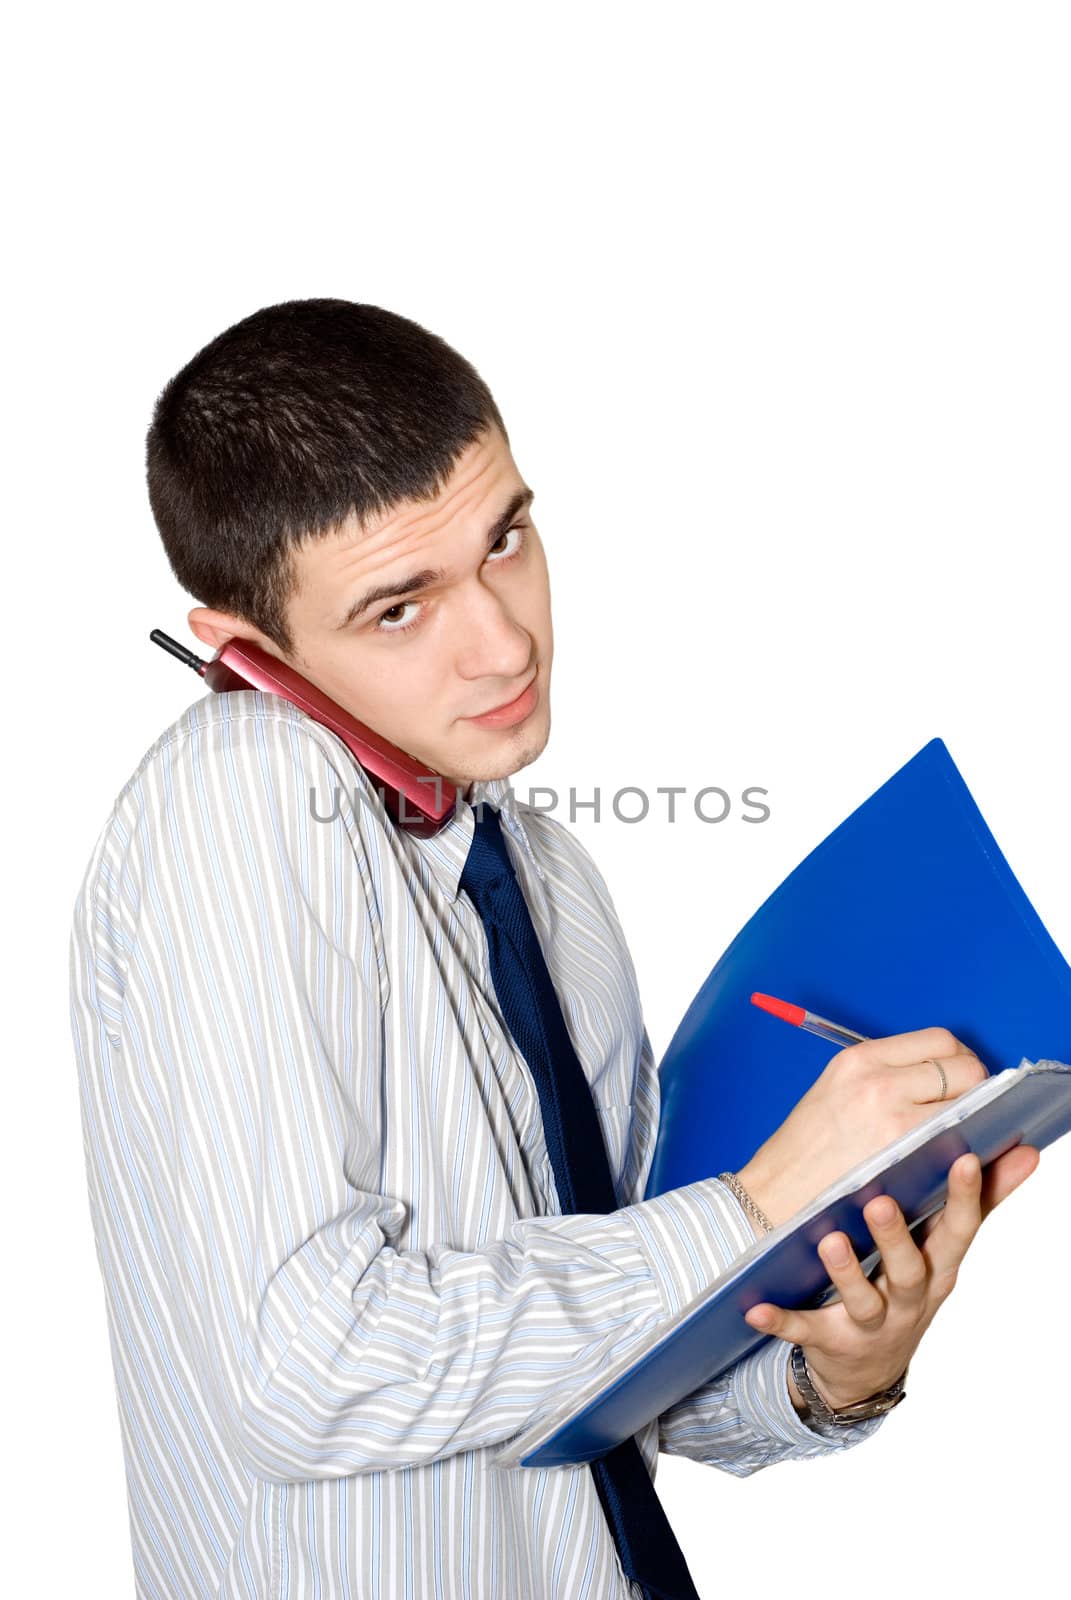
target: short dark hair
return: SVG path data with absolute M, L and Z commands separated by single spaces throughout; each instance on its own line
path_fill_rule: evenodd
M 466 448 L 492 427 L 507 432 L 489 389 L 472 365 L 439 337 L 407 318 L 373 305 L 320 298 L 288 301 L 258 310 L 214 338 L 169 381 L 156 400 L 145 445 L 150 506 L 175 577 L 201 604 L 240 616 L 289 654 L 294 650 L 285 612 L 293 587 L 292 551 L 307 538 L 330 533 L 354 513 L 359 521 L 391 510 L 404 499 L 434 499 Z

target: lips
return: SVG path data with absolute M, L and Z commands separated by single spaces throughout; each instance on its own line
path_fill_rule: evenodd
M 539 668 L 522 691 L 511 700 L 503 703 L 489 710 L 466 719 L 479 726 L 490 728 L 510 727 L 526 719 L 534 710 L 538 703 L 539 693 L 536 681 Z
M 486 716 L 506 711 L 514 707 L 517 703 L 527 692 L 534 680 L 534 674 L 533 679 L 529 680 L 529 684 L 510 700 L 490 708 L 486 712 L 475 714 L 475 719 Z

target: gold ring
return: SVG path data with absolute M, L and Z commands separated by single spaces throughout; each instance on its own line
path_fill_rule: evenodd
M 936 1068 L 939 1074 L 941 1081 L 941 1093 L 936 1099 L 940 1101 L 947 1097 L 948 1085 L 947 1076 L 943 1067 L 940 1062 L 931 1058 L 927 1058 Z

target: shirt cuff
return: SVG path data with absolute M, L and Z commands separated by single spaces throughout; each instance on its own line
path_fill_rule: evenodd
M 731 1368 L 731 1395 L 740 1414 L 757 1431 L 798 1449 L 801 1455 L 828 1453 L 832 1449 L 844 1450 L 860 1443 L 878 1430 L 888 1413 L 847 1425 L 804 1420 L 793 1406 L 788 1386 L 791 1346 L 787 1340 L 769 1335 L 761 1346 Z

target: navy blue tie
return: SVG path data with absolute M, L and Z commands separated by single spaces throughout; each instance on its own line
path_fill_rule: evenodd
M 611 1212 L 619 1206 L 590 1087 L 575 1051 L 521 887 L 513 871 L 497 811 L 483 801 L 474 807 L 475 833 L 459 883 L 481 916 L 486 931 L 492 979 L 502 1015 L 530 1068 L 538 1090 L 546 1143 L 563 1214 Z M 700 1600 L 635 1438 L 629 1438 L 590 1465 L 625 1574 L 642 1586 L 646 1600 Z

